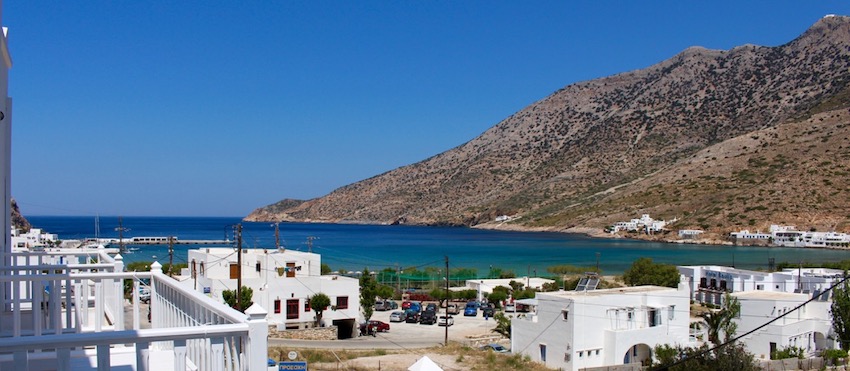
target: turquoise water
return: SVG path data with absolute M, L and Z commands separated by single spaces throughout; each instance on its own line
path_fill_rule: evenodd
M 373 271 L 389 267 L 429 266 L 444 267 L 444 255 L 449 258 L 451 267 L 475 268 L 481 276 L 487 276 L 491 267 L 512 270 L 518 275 L 535 274 L 545 275 L 547 267 L 563 264 L 595 266 L 598 252 L 600 267 L 604 274 L 620 274 L 637 258 L 649 257 L 658 262 L 680 265 L 712 264 L 731 265 L 746 269 L 768 268 L 768 259 L 774 258 L 776 262 L 820 262 L 850 259 L 850 251 L 834 250 L 671 244 L 621 239 L 597 239 L 576 235 L 556 233 L 488 231 L 464 228 L 289 223 L 281 223 L 280 230 L 282 244 L 289 249 L 308 251 L 307 237 L 314 237 L 312 250 L 322 255 L 322 262 L 330 265 L 332 269 L 361 270 L 366 267 Z M 125 237 L 144 236 L 177 236 L 180 240 L 233 238 L 233 225 L 241 221 L 236 217 L 124 217 Z M 59 235 L 63 239 L 78 239 L 95 236 L 95 217 L 82 217 L 28 216 L 34 226 Z M 243 223 L 243 248 L 274 248 L 274 226 L 269 223 Z M 156 260 L 168 262 L 167 246 L 142 246 L 138 251 L 124 255 L 126 261 Z M 100 237 L 117 237 L 118 217 L 99 217 Z M 174 262 L 186 262 L 188 246 L 176 245 Z

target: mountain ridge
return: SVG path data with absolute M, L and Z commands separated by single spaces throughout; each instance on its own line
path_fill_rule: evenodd
M 749 133 L 812 117 L 814 109 L 845 91 L 850 77 L 850 17 L 824 17 L 795 39 L 776 47 L 745 45 L 722 51 L 692 46 L 668 59 L 642 69 L 571 84 L 509 116 L 470 141 L 418 162 L 338 188 L 326 196 L 282 207 L 279 203 L 254 210 L 245 220 L 476 226 L 491 222 L 499 215 L 523 216 L 515 222 L 515 227 L 561 229 L 579 224 L 564 220 L 557 215 L 572 215 L 576 205 L 595 193 L 652 176 L 711 146 Z M 597 220 L 574 215 L 585 227 L 599 227 Z M 822 112 L 837 108 L 823 107 Z

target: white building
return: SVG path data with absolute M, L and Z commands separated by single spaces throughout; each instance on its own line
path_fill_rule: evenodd
M 737 325 L 737 334 L 741 335 L 752 330 L 770 320 L 788 313 L 784 317 L 752 334 L 741 339 L 746 348 L 758 358 L 769 359 L 772 352 L 790 347 L 800 347 L 808 357 L 816 356 L 819 351 L 829 348 L 835 348 L 838 344 L 829 338 L 832 333 L 830 309 L 831 301 L 817 300 L 809 303 L 800 309 L 792 312 L 792 309 L 812 298 L 810 294 L 761 291 L 748 291 L 731 294 L 738 299 L 741 305 L 741 315 L 734 321 Z
M 526 355 L 548 367 L 566 370 L 576 370 L 592 367 L 611 366 L 643 362 L 651 359 L 652 351 L 656 345 L 664 344 L 689 346 L 689 298 L 687 286 L 681 283 L 677 289 L 653 286 L 644 286 L 585 291 L 562 291 L 536 294 L 536 311 L 512 320 L 512 352 Z
M 523 277 L 504 279 L 484 279 L 466 280 L 466 287 L 451 288 L 455 291 L 468 290 L 470 289 L 478 291 L 478 295 L 477 299 L 481 301 L 485 293 L 488 294 L 492 293 L 494 288 L 501 286 L 511 289 L 510 283 L 513 282 L 521 283 L 524 288 L 530 288 L 538 290 L 541 290 L 544 284 L 550 284 L 555 282 L 554 280 L 536 277 L 529 277 Z
M 11 230 L 11 100 L 8 96 L 8 71 L 11 66 L 6 27 L 0 35 L 0 177 L 0 226 L 5 231 L 0 243 L 0 370 L 78 370 L 83 369 L 118 370 L 262 370 L 267 368 L 268 351 L 267 346 L 268 327 L 263 309 L 258 305 L 240 313 L 194 291 L 182 288 L 176 281 L 162 273 L 160 264 L 154 262 L 151 272 L 125 272 L 122 257 L 109 255 L 107 249 L 91 250 L 86 249 L 37 251 L 21 251 L 13 249 Z M 150 288 L 150 320 L 140 304 L 139 291 L 142 279 Z M 132 282 L 132 302 L 124 298 L 124 280 Z
M 642 214 L 640 219 L 632 219 L 627 222 L 617 222 L 610 229 L 611 233 L 616 233 L 620 231 L 654 233 L 663 231 L 667 225 L 676 221 L 675 219 L 671 221 L 657 220 L 650 217 L 649 214 Z
M 42 229 L 36 228 L 32 228 L 27 232 L 25 233 L 18 229 L 13 227 L 11 230 L 11 240 L 13 248 L 42 248 L 46 246 L 52 246 L 56 244 L 58 240 L 58 236 L 55 234 L 51 234 L 43 232 Z
M 783 292 L 790 293 L 797 292 L 812 295 L 826 290 L 844 274 L 841 270 L 818 268 L 786 269 L 780 272 L 767 272 L 746 270 L 723 266 L 679 266 L 677 271 L 685 277 L 683 281 L 688 287 L 690 291 L 690 299 L 699 302 L 721 305 L 725 294 L 734 292 L 751 291 Z
M 318 293 L 325 293 L 331 300 L 331 307 L 323 311 L 323 324 L 338 326 L 341 338 L 351 337 L 361 317 L 360 307 L 359 283 L 358 279 L 334 275 L 321 276 L 321 258 L 319 254 L 288 250 L 266 249 L 242 249 L 242 285 L 253 289 L 253 302 L 269 310 L 267 318 L 270 324 L 277 324 L 279 329 L 295 329 L 311 327 L 315 325 L 315 311 L 309 306 L 309 298 Z M 237 286 L 238 268 L 236 248 L 205 248 L 189 250 L 188 256 L 189 266 L 186 273 L 181 279 L 184 284 L 217 300 L 223 302 L 222 294 L 223 290 L 235 290 Z

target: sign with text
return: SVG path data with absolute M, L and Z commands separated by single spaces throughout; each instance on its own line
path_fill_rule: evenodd
M 279 371 L 307 371 L 308 369 L 306 361 L 283 361 L 279 363 Z

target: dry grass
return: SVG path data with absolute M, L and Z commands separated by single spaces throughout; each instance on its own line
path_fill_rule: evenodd
M 296 350 L 299 355 L 298 360 L 307 361 L 311 370 L 334 370 L 355 371 L 378 370 L 404 370 L 424 355 L 428 356 L 446 370 L 465 371 L 512 370 L 546 371 L 551 370 L 540 364 L 531 361 L 525 356 L 513 354 L 500 354 L 489 351 L 484 351 L 455 343 L 451 343 L 446 347 L 438 347 L 423 349 L 414 349 L 401 351 L 368 349 L 364 350 L 297 349 L 277 347 L 269 347 L 270 358 L 285 360 L 289 351 Z

